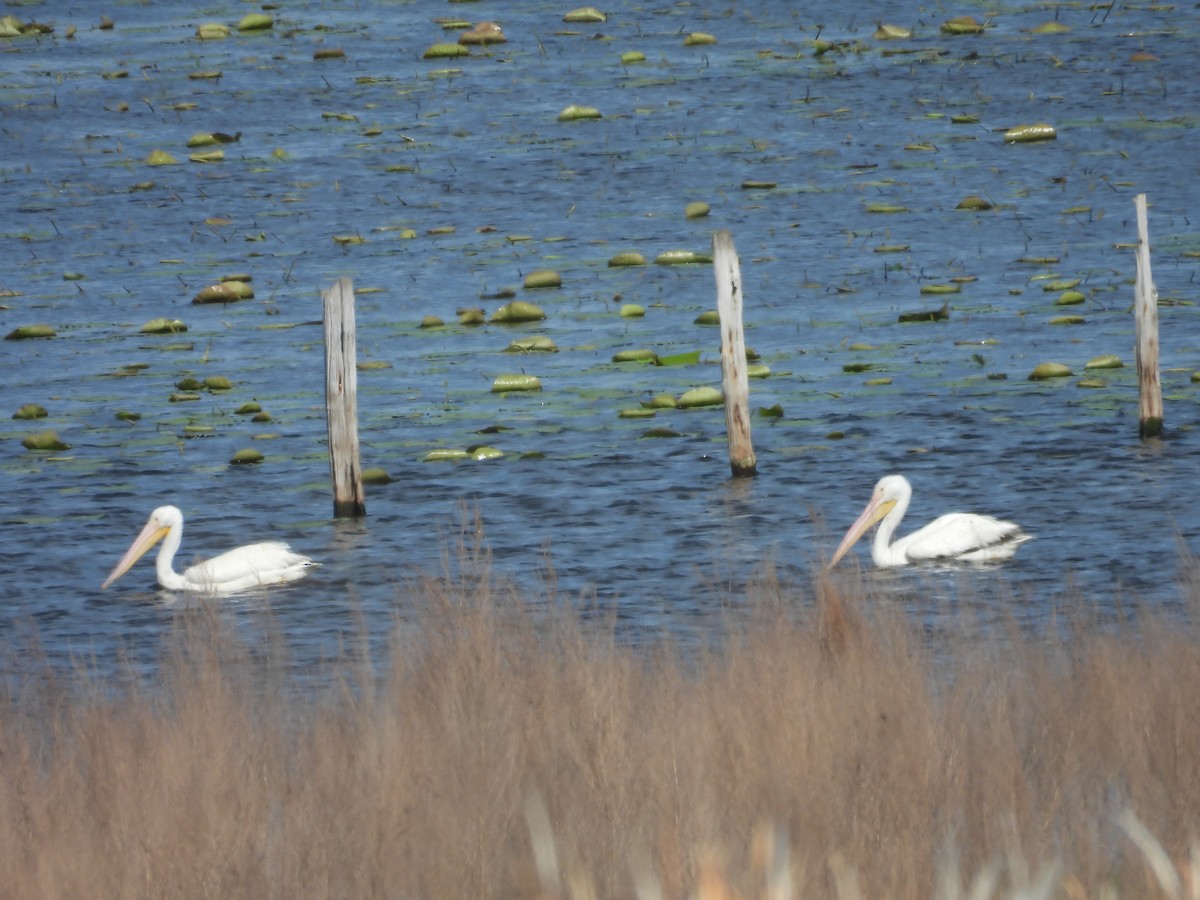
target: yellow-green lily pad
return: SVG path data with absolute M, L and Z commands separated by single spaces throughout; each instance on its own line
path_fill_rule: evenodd
M 710 204 L 702 201 L 695 201 L 687 204 L 685 208 L 685 217 L 689 219 L 700 218 L 708 216 L 711 210 Z
M 638 304 L 631 304 L 623 304 L 620 309 L 619 315 L 624 318 L 636 318 L 643 317 L 646 311 L 644 307 Z
M 495 378 L 491 389 L 492 393 L 501 393 L 519 391 L 533 392 L 542 390 L 541 382 L 536 376 L 519 373 L 499 375 Z
M 27 403 L 19 407 L 17 411 L 12 414 L 11 418 L 17 420 L 33 420 L 46 417 L 48 413 L 44 406 L 34 403 Z
M 35 451 L 60 451 L 69 449 L 69 445 L 63 442 L 54 431 L 45 431 L 29 435 L 22 439 L 21 443 L 27 449 Z
M 514 300 L 496 310 L 491 317 L 491 323 L 518 323 L 534 321 L 545 319 L 545 312 L 538 305 L 525 301 L 518 301 Z
M 693 324 L 704 326 L 720 326 L 720 321 L 719 312 L 716 310 L 708 310 L 698 315 L 694 320 Z
M 238 22 L 236 26 L 237 30 L 242 32 L 266 30 L 273 28 L 273 20 L 271 16 L 261 13 L 250 13 L 242 17 Z
M 1122 368 L 1124 364 L 1120 357 L 1114 354 L 1105 354 L 1093 358 L 1085 364 L 1085 369 L 1107 369 Z
M 149 334 L 173 334 L 187 331 L 187 325 L 180 320 L 164 318 L 159 317 L 151 320 L 142 325 L 138 332 Z
M 677 407 L 683 409 L 722 405 L 724 401 L 722 391 L 716 388 L 704 386 L 691 389 L 682 394 L 677 402 Z
M 562 286 L 562 277 L 557 271 L 549 269 L 539 269 L 528 273 L 524 279 L 524 288 L 528 290 L 548 288 L 556 288 Z
M 450 448 L 438 448 L 428 452 L 423 458 L 423 462 L 453 461 L 470 459 L 470 455 L 465 450 Z
M 642 266 L 646 265 L 646 259 L 642 254 L 635 252 L 622 252 L 611 257 L 608 262 L 608 267 L 621 267 Z
M 589 119 L 601 119 L 602 115 L 598 108 L 574 104 L 571 104 L 563 109 L 558 116 L 558 121 L 562 122 Z
M 1029 376 L 1029 380 L 1043 380 L 1066 377 L 1073 375 L 1072 371 L 1068 366 L 1058 363 L 1043 363 L 1036 366 Z
M 360 479 L 363 484 L 383 484 L 390 483 L 392 479 L 386 470 L 378 467 L 363 468 L 360 473 Z
M 248 448 L 238 451 L 231 457 L 230 463 L 235 465 L 250 464 L 258 463 L 263 461 L 265 457 L 258 449 Z
M 594 7 L 581 7 L 572 10 L 563 16 L 563 21 L 568 23 L 585 24 L 592 24 L 603 23 L 607 21 L 607 16 Z
M 23 340 L 28 339 L 51 338 L 56 336 L 56 331 L 51 325 L 45 324 L 35 324 L 33 325 L 19 326 L 6 335 L 6 340 Z
M 423 59 L 439 59 L 461 57 L 470 55 L 470 51 L 467 47 L 457 43 L 436 43 L 427 48 L 423 55 Z
M 1005 132 L 1004 139 L 1005 143 L 1026 143 L 1055 140 L 1057 136 L 1056 129 L 1051 125 L 1043 123 L 1015 126 Z
M 612 361 L 616 363 L 630 362 L 647 363 L 654 362 L 657 358 L 656 354 L 653 350 L 642 348 L 619 351 L 613 355 Z

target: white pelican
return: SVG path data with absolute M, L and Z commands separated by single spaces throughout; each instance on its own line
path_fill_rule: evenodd
M 876 485 L 871 500 L 839 544 L 829 564 L 831 569 L 871 526 L 880 523 L 872 547 L 872 559 L 877 567 L 892 567 L 927 560 L 996 561 L 1009 559 L 1021 544 L 1031 539 L 1018 525 L 988 516 L 965 513 L 949 513 L 938 518 L 924 527 L 892 543 L 891 538 L 907 510 L 913 492 L 909 483 L 901 474 L 882 477 Z
M 182 575 L 174 571 L 173 561 L 182 541 L 183 515 L 177 507 L 168 505 L 154 509 L 142 531 L 102 585 L 101 590 L 105 589 L 133 566 L 135 562 L 161 539 L 165 538 L 156 560 L 157 582 L 168 590 L 224 595 L 260 586 L 294 581 L 304 577 L 315 563 L 310 559 L 294 552 L 284 542 L 263 542 L 240 547 L 189 567 Z

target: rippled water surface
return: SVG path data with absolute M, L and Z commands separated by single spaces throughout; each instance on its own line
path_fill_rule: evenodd
M 1169 607 L 1183 601 L 1181 549 L 1197 550 L 1196 316 L 1198 47 L 1200 10 L 1149 5 L 958 7 L 879 2 L 814 11 L 777 3 L 705 14 L 693 4 L 609 4 L 604 25 L 566 25 L 560 4 L 287 3 L 270 32 L 201 43 L 193 35 L 202 20 L 237 22 L 245 3 L 117 5 L 108 31 L 90 3 L 19 6 L 54 33 L 0 41 L 0 331 L 50 323 L 56 338 L 2 342 L 0 632 L 17 642 L 33 622 L 45 652 L 58 659 L 153 653 L 175 610 L 145 561 L 103 594 L 98 586 L 155 505 L 173 501 L 189 516 L 181 562 L 257 539 L 282 538 L 324 563 L 310 579 L 268 595 L 300 661 L 330 653 L 359 619 L 380 634 L 415 601 L 399 586 L 438 570 L 477 512 L 497 570 L 536 592 L 552 577 L 561 595 L 595 595 L 629 629 L 703 634 L 767 560 L 801 586 L 886 472 L 903 471 L 915 486 L 910 527 L 955 508 L 1014 518 L 1037 537 L 1007 566 L 878 575 L 877 584 L 931 618 L 962 603 L 1036 624 L 1075 589 L 1105 607 L 1134 598 Z M 752 382 L 752 406 L 784 410 L 755 420 L 756 479 L 730 480 L 721 410 L 660 412 L 654 420 L 618 418 L 651 396 L 719 382 L 717 331 L 693 323 L 716 299 L 711 265 L 654 265 L 666 250 L 709 252 L 715 229 L 731 231 L 741 257 L 748 342 L 773 374 Z M 330 520 L 320 291 L 344 274 L 356 284 L 359 362 L 359 403 L 364 465 L 385 468 L 394 480 L 368 490 L 368 518 L 355 524 Z M 1139 442 L 1132 345 L 1133 196 L 1147 193 L 1162 330 L 1166 439 Z M 435 19 L 499 20 L 510 42 L 454 60 L 423 61 L 425 48 L 458 37 Z M 536 325 L 460 327 L 456 309 L 499 306 L 504 289 L 542 305 L 548 317 Z M 199 288 L 236 272 L 252 276 L 255 298 L 227 306 L 191 304 Z M 949 322 L 900 325 L 898 315 L 942 304 L 920 287 L 956 280 Z M 241 135 L 217 163 L 189 162 L 188 137 L 211 130 Z M 616 351 L 644 347 L 664 355 L 701 350 L 699 364 L 665 367 L 612 363 Z M 423 463 L 428 451 L 488 443 L 506 455 L 490 462 Z M 180 379 L 226 375 L 234 390 L 172 403 Z M 1057 127 L 1055 142 L 1008 146 L 1003 129 L 1041 121 Z M 498 374 L 535 373 L 544 386 L 538 394 L 492 394 Z M 985 35 L 949 38 L 937 25 L 962 13 L 989 20 Z M 547 334 L 557 354 L 505 353 L 514 337 Z M 523 291 L 524 275 L 542 267 L 562 273 L 562 289 Z M 71 449 L 30 453 L 20 439 L 47 427 Z M 1081 387 L 1087 360 L 1111 352 L 1127 363 Z M 1077 279 L 1086 303 L 1063 309 L 1047 282 Z M 1027 374 L 1047 360 L 1070 365 L 1074 377 L 1034 384 Z M 138 328 L 156 316 L 183 319 L 187 333 L 152 337 Z M 875 40 L 877 20 L 913 28 L 910 41 Z M 570 103 L 597 107 L 601 120 L 557 122 Z M 267 456 L 259 466 L 230 466 L 233 452 L 253 445 Z M 49 410 L 39 424 L 6 418 L 29 401 Z M 250 620 L 268 598 L 251 594 L 227 603 Z M 273 419 L 258 425 L 233 410 L 256 399 Z M 609 258 L 640 251 L 650 265 L 612 269 Z M 987 213 L 954 209 L 969 194 L 995 204 Z M 1030 31 L 1054 18 L 1071 30 L 1053 36 Z M 146 166 L 154 149 L 171 152 L 178 165 Z M 689 32 L 713 34 L 716 45 L 684 47 Z M 708 218 L 686 219 L 686 203 L 709 202 Z M 644 319 L 620 318 L 623 302 L 645 306 Z M 644 438 L 651 426 L 673 429 L 677 438 Z M 1070 312 L 1084 324 L 1050 324 Z

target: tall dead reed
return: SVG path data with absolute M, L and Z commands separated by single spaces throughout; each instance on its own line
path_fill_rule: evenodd
M 556 597 L 521 597 L 483 567 L 407 586 L 425 611 L 418 621 L 397 623 L 388 661 L 348 653 L 316 690 L 295 687 L 276 655 L 250 648 L 210 606 L 182 616 L 155 681 L 52 676 L 15 683 L 0 700 L 0 866 L 6 895 L 25 898 L 595 897 L 1196 897 L 1193 838 L 1200 833 L 1200 637 L 1194 619 L 1146 611 L 1104 628 L 1081 625 L 1063 642 L 1017 628 L 993 628 L 987 637 L 929 636 L 893 605 L 873 601 L 866 587 L 819 579 L 804 591 L 764 579 L 711 647 L 630 646 L 617 639 L 612 623 L 585 617 Z

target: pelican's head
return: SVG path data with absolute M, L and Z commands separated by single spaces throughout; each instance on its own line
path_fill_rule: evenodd
M 179 509 L 173 506 L 162 506 L 153 511 L 141 532 L 101 586 L 102 591 L 124 574 L 148 551 L 174 528 L 182 525 L 182 515 Z
M 911 495 L 911 488 L 907 480 L 901 475 L 891 475 L 881 478 L 876 484 L 871 499 L 856 521 L 847 532 L 838 546 L 827 568 L 832 568 L 859 539 L 862 535 L 888 515 L 904 497 Z

